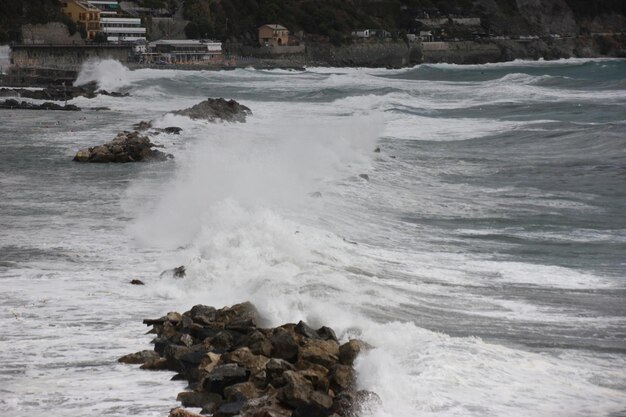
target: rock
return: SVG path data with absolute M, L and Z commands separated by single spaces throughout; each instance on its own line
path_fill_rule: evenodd
M 217 394 L 201 392 L 189 391 L 183 391 L 178 394 L 176 400 L 181 402 L 183 407 L 203 407 L 207 404 L 212 403 L 221 402 L 221 397 Z
M 247 116 L 251 114 L 251 112 L 249 108 L 240 104 L 233 100 L 226 101 L 222 98 L 214 99 L 210 98 L 190 108 L 173 112 L 175 114 L 191 117 L 191 119 L 205 119 L 209 121 L 214 122 L 218 120 L 222 120 L 230 122 L 245 122 Z
M 159 355 L 155 351 L 149 350 L 145 350 L 131 354 L 126 355 L 118 359 L 118 362 L 122 363 L 131 364 L 142 364 L 147 362 L 151 360 L 158 359 Z
M 254 355 L 248 347 L 243 347 L 222 355 L 221 359 L 223 363 L 235 363 L 248 369 L 252 376 L 263 370 L 270 359 L 267 357 L 260 355 Z
M 372 392 L 364 390 L 356 391 L 346 390 L 335 396 L 331 410 L 341 416 L 354 417 L 360 416 L 363 414 L 371 415 L 366 412 L 374 406 L 379 405 L 382 403 L 378 395 Z
M 326 326 L 321 326 L 316 332 L 321 339 L 326 340 L 332 340 L 336 342 L 338 342 L 337 336 L 336 335 L 334 331 L 330 328 Z
M 355 382 L 355 378 L 353 369 L 351 366 L 338 364 L 331 367 L 330 378 L 330 387 L 334 390 L 332 391 L 338 392 L 352 388 Z
M 259 314 L 251 303 L 243 303 L 219 309 L 199 304 L 182 314 L 171 312 L 157 319 L 147 319 L 143 322 L 152 326 L 157 336 L 154 340 L 154 351 L 134 354 L 140 358 L 144 355 L 150 358 L 141 367 L 148 369 L 169 369 L 177 372 L 176 378 L 188 380 L 190 390 L 179 394 L 178 399 L 185 406 L 202 407 L 202 413 L 218 416 L 258 417 L 329 416 L 335 412 L 334 417 L 355 417 L 368 414 L 376 397 L 365 392 L 354 391 L 356 374 L 351 365 L 357 353 L 366 345 L 353 339 L 340 347 L 333 329 L 325 327 L 314 330 L 303 322 L 296 324 L 289 323 L 272 329 L 258 328 Z
M 367 174 L 359 174 L 359 177 L 367 181 L 369 181 L 369 175 Z
M 305 323 L 301 321 L 296 325 L 295 329 L 296 333 L 300 334 L 306 337 L 314 339 L 318 339 L 319 337 L 315 330 L 314 330 Z
M 77 87 L 73 86 L 58 86 L 52 85 L 40 90 L 34 90 L 19 88 L 4 88 L 0 89 L 0 96 L 16 96 L 26 98 L 41 100 L 64 101 L 73 99 L 79 97 L 94 98 L 99 94 L 104 95 L 108 95 L 116 97 L 123 97 L 128 96 L 128 93 L 108 92 L 106 90 L 96 91 L 97 87 L 98 86 L 89 84 L 84 86 Z
M 183 129 L 179 127 L 167 127 L 163 129 L 164 132 L 168 134 L 174 134 L 178 135 Z
M 249 302 L 237 304 L 229 308 L 225 307 L 216 311 L 215 320 L 226 324 L 237 322 L 249 322 L 248 326 L 256 326 L 259 318 L 259 314 L 255 307 Z
M 298 373 L 294 371 L 285 371 L 283 374 L 286 384 L 279 399 L 284 403 L 294 408 L 302 406 L 310 405 L 311 401 L 310 397 L 313 392 L 313 388 L 311 383 L 308 380 Z
M 331 415 L 331 411 L 326 409 L 311 405 L 305 405 L 307 406 L 302 406 L 295 409 L 291 415 L 291 417 L 328 417 Z
M 213 307 L 202 305 L 196 305 L 189 311 L 189 315 L 193 320 L 195 322 L 202 324 L 209 324 L 215 320 L 216 312 L 217 310 Z
M 161 271 L 160 277 L 173 276 L 171 277 L 178 278 L 184 278 L 186 275 L 186 269 L 184 265 L 181 265 L 181 266 L 166 270 L 162 272 Z
M 182 321 L 183 317 L 180 313 L 174 312 L 168 312 L 166 316 L 166 320 L 173 323 L 178 323 Z
M 279 387 L 285 384 L 285 380 L 282 378 L 284 371 L 295 371 L 296 369 L 293 365 L 285 360 L 277 358 L 271 358 L 266 365 L 265 369 L 266 373 L 266 377 L 267 383 L 275 387 Z
M 243 344 L 248 347 L 253 354 L 267 356 L 265 357 L 270 357 L 272 349 L 272 344 L 262 332 L 256 330 L 248 335 L 244 341 Z
M 299 351 L 299 347 L 294 337 L 293 333 L 281 327 L 275 329 L 275 330 L 269 339 L 272 345 L 272 356 L 278 358 L 286 360 L 291 362 L 295 362 L 298 356 Z
M 339 347 L 339 359 L 342 364 L 351 366 L 356 358 L 360 351 L 366 347 L 366 343 L 356 339 L 352 339 L 347 342 Z
M 338 343 L 332 340 L 308 339 L 300 350 L 300 359 L 309 362 L 321 365 L 327 368 L 331 368 L 339 359 L 339 348 Z
M 207 375 L 202 383 L 203 388 L 209 392 L 216 393 L 224 396 L 224 389 L 228 386 L 243 382 L 246 382 L 249 374 L 246 369 L 236 364 L 225 364 L 216 366 L 209 375 Z
M 143 281 L 136 279 L 134 279 L 130 281 L 130 284 L 135 285 L 145 285 Z
M 298 364 L 299 374 L 306 378 L 306 379 L 310 381 L 314 389 L 324 392 L 328 392 L 330 385 L 328 377 L 329 373 L 328 369 L 318 364 L 306 363 L 299 362 Z
M 108 163 L 112 162 L 119 163 L 145 161 L 161 161 L 169 159 L 173 157 L 158 150 L 151 149 L 156 146 L 145 136 L 140 136 L 137 131 L 132 132 L 123 132 L 119 134 L 110 142 L 101 145 L 86 149 L 82 149 L 78 151 L 73 160 L 78 162 Z
M 152 126 L 152 122 L 150 121 L 140 121 L 140 122 L 135 124 L 131 127 L 134 127 L 132 128 L 138 131 L 142 131 L 150 129 Z
M 213 415 L 213 417 L 227 417 L 239 415 L 245 405 L 245 401 L 237 401 L 235 402 L 231 402 L 220 405 L 218 409 Z
M 376 147 L 374 150 L 375 153 L 380 153 L 381 151 L 380 147 Z
M 224 397 L 228 402 L 245 401 L 254 398 L 258 396 L 258 391 L 254 384 L 250 382 L 244 382 L 229 386 L 224 389 Z
M 53 103 L 49 102 L 45 102 L 42 104 L 36 104 L 30 103 L 23 101 L 19 102 L 13 99 L 8 99 L 0 103 L 0 109 L 13 109 L 36 110 L 51 110 L 74 111 L 80 111 L 80 108 L 74 105 L 67 105 L 63 106 Z
M 149 360 L 142 365 L 141 364 L 140 369 L 149 370 L 164 370 L 168 369 L 167 364 L 167 360 L 164 358 L 159 358 L 157 359 Z
M 170 409 L 169 417 L 201 417 L 200 415 L 186 410 L 182 408 L 176 408 L 171 410 Z
M 213 415 L 217 410 L 221 404 L 222 400 L 218 402 L 211 402 L 206 404 L 202 407 L 201 414 L 209 414 Z

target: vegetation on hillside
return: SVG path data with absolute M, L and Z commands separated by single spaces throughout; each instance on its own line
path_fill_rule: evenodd
M 476 16 L 486 18 L 495 14 L 520 19 L 516 0 L 184 0 L 183 5 L 183 17 L 190 22 L 184 31 L 189 38 L 208 38 L 241 40 L 252 44 L 256 41 L 258 27 L 267 23 L 280 23 L 294 33 L 300 32 L 338 44 L 348 40 L 351 31 L 359 29 L 384 29 L 397 35 L 418 31 L 421 27 L 415 17 L 460 16 Z M 66 23 L 72 34 L 77 27 L 62 13 L 59 0 L 0 0 L 0 43 L 19 40 L 19 30 L 22 24 L 58 21 Z M 626 15 L 626 0 L 565 0 L 579 21 L 603 14 L 617 14 Z M 175 0 L 134 0 L 139 6 L 166 9 L 174 13 L 179 2 Z
M 351 31 L 364 28 L 375 29 L 384 29 L 397 34 L 414 32 L 420 30 L 420 24 L 415 21 L 416 17 L 432 17 L 453 15 L 486 17 L 494 13 L 503 16 L 515 16 L 520 18 L 516 0 L 496 0 L 492 1 L 468 0 L 184 0 L 184 17 L 192 22 L 186 28 L 187 37 L 194 38 L 238 39 L 254 43 L 258 27 L 267 23 L 279 23 L 289 28 L 293 32 L 303 31 L 305 33 L 324 37 L 335 43 L 340 43 L 348 39 Z M 566 0 L 578 18 L 591 17 L 601 14 L 617 13 L 626 15 L 626 0 Z
M 0 0 L 0 43 L 5 43 L 11 41 L 19 41 L 20 33 L 20 29 L 23 24 L 43 24 L 55 21 L 66 23 L 72 34 L 76 32 L 77 28 L 75 24 L 68 19 L 62 12 L 60 2 L 56 0 Z

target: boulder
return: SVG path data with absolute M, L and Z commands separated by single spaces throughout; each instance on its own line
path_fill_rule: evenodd
M 355 339 L 351 339 L 339 347 L 339 359 L 342 364 L 351 366 L 359 353 L 363 349 L 367 347 L 365 343 L 359 340 Z
M 246 369 L 236 364 L 225 364 L 216 366 L 205 378 L 201 384 L 206 391 L 219 394 L 223 396 L 224 394 L 224 389 L 228 386 L 247 381 L 249 373 Z
M 248 347 L 243 347 L 230 352 L 229 352 L 221 356 L 222 363 L 235 363 L 248 369 L 251 375 L 255 375 L 265 369 L 266 364 L 269 362 L 270 358 L 260 355 L 254 355 Z
M 140 280 L 136 279 L 134 279 L 130 281 L 130 284 L 135 285 L 145 285 L 145 283 Z
M 294 336 L 294 333 L 282 327 L 280 327 L 275 329 L 269 339 L 272 345 L 272 357 L 283 359 L 291 362 L 295 362 L 298 356 L 299 351 L 299 347 Z
M 311 404 L 311 395 L 313 392 L 313 385 L 303 376 L 295 371 L 285 371 L 283 374 L 286 384 L 282 391 L 282 394 L 279 399 L 284 403 L 294 408 Z
M 222 98 L 208 98 L 208 99 L 190 108 L 173 112 L 175 114 L 191 117 L 191 119 L 204 119 L 213 122 L 221 120 L 229 122 L 245 122 L 247 116 L 252 114 L 249 108 L 240 104 L 234 100 L 226 100 Z
M 187 391 L 183 391 L 178 394 L 176 400 L 181 402 L 184 407 L 197 407 L 201 408 L 208 404 L 212 403 L 221 402 L 222 398 L 217 394 L 203 392 Z
M 150 121 L 141 121 L 133 125 L 133 129 L 137 130 L 138 131 L 142 131 L 150 129 L 152 126 L 152 122 Z
M 151 360 L 159 359 L 160 357 L 158 353 L 152 350 L 145 350 L 120 357 L 117 361 L 121 363 L 132 364 L 143 364 Z
M 299 356 L 302 360 L 321 365 L 327 368 L 331 368 L 339 359 L 339 344 L 333 340 L 308 339 L 302 347 L 301 347 Z
M 164 132 L 168 134 L 174 134 L 179 135 L 183 128 L 171 126 L 173 127 L 167 127 L 161 130 Z
M 167 364 L 167 360 L 164 358 L 157 358 L 159 359 L 155 359 L 149 360 L 140 366 L 140 369 L 147 370 L 164 370 L 168 369 Z
M 161 161 L 169 159 L 173 157 L 158 150 L 153 149 L 156 145 L 150 142 L 149 138 L 145 136 L 140 136 L 138 132 L 123 132 L 119 134 L 110 142 L 101 145 L 86 149 L 82 149 L 77 152 L 73 160 L 77 162 L 109 163 L 112 162 L 119 163 L 145 161 Z
M 182 408 L 175 408 L 171 410 L 168 417 L 202 417 L 201 415 L 191 412 Z

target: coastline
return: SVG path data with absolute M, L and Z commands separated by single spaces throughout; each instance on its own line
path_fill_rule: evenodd
M 266 57 L 228 56 L 221 62 L 206 64 L 175 64 L 159 65 L 133 62 L 122 58 L 120 62 L 130 69 L 155 69 L 215 71 L 231 70 L 239 68 L 301 70 L 307 67 L 387 68 L 394 69 L 411 67 L 421 64 L 446 63 L 463 65 L 495 63 L 519 60 L 551 60 L 573 58 L 626 58 L 626 33 L 611 33 L 559 38 L 545 37 L 519 40 L 507 39 L 495 39 L 468 41 L 409 43 L 402 41 L 355 43 L 338 47 L 325 43 L 309 43 L 303 53 Z M 9 66 L 7 73 L 0 78 L 0 85 L 8 87 L 26 86 L 35 87 L 74 82 L 83 63 L 94 58 L 93 54 L 77 58 L 71 50 L 64 51 L 63 46 L 53 47 L 32 46 L 39 49 L 34 60 L 28 55 L 28 47 L 20 46 L 23 55 L 16 64 Z M 110 57 L 103 50 L 95 59 L 111 58 L 120 60 L 120 56 Z

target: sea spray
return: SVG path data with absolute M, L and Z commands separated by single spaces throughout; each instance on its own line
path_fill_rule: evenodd
M 88 60 L 82 64 L 81 69 L 73 86 L 80 86 L 92 82 L 96 82 L 99 90 L 116 91 L 122 88 L 130 85 L 129 74 L 130 70 L 118 61 L 110 59 L 104 60 Z

